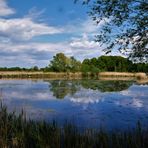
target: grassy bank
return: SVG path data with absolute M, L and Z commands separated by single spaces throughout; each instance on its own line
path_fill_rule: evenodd
M 138 128 L 123 132 L 118 131 L 110 133 L 109 133 L 102 129 L 98 130 L 92 129 L 87 129 L 82 132 L 81 130 L 81 132 L 73 125 L 68 123 L 63 127 L 62 128 L 57 125 L 54 121 L 51 123 L 41 122 L 37 122 L 29 120 L 30 121 L 26 120 L 23 113 L 21 115 L 17 116 L 13 113 L 9 113 L 7 112 L 7 108 L 1 105 L 0 110 L 0 147 L 3 148 L 29 148 L 27 147 L 36 148 L 91 148 L 147 148 L 148 146 L 148 130 L 142 130 L 140 123 L 137 124 L 137 127 Z
M 0 78 L 23 78 L 21 79 L 26 78 L 49 78 L 60 79 L 58 78 L 63 79 L 79 79 L 87 77 L 88 78 L 94 77 L 97 78 L 105 77 L 109 78 L 109 77 L 113 78 L 111 77 L 117 78 L 122 77 L 122 78 L 124 77 L 140 79 L 148 79 L 147 75 L 144 73 L 130 73 L 126 72 L 128 73 L 122 72 L 106 72 L 94 73 L 90 73 L 74 72 L 76 73 L 68 72 L 61 72 L 59 73 L 53 72 L 23 72 L 24 71 L 20 72 L 14 71 L 15 72 L 5 71 L 1 71 L 0 74 Z
M 101 77 L 131 77 L 132 78 L 133 77 L 139 79 L 147 79 L 148 78 L 146 74 L 147 73 L 136 73 L 122 72 L 100 72 L 99 75 Z
M 82 73 L 74 73 L 62 72 L 58 73 L 54 72 L 20 72 L 14 71 L 16 72 L 12 72 L 6 71 L 8 72 L 0 72 L 0 78 L 23 78 L 21 79 L 26 78 L 49 78 L 60 79 L 58 78 L 63 79 L 70 78 L 74 78 L 79 79 L 77 78 L 82 78 Z

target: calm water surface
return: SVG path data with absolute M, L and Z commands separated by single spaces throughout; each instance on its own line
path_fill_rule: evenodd
M 91 127 L 96 128 L 102 126 L 108 129 L 126 129 L 130 127 L 134 127 L 137 121 L 140 120 L 144 127 L 148 127 L 148 84 L 139 85 L 135 82 L 129 81 L 111 81 L 89 80 L 72 80 L 74 81 L 66 80 L 29 80 L 0 80 L 0 97 L 5 105 L 7 105 L 9 111 L 15 111 L 18 113 L 25 109 L 27 117 L 36 120 L 43 120 L 50 121 L 54 119 L 58 121 L 59 124 L 63 124 L 65 121 L 69 121 L 75 124 L 80 127 Z

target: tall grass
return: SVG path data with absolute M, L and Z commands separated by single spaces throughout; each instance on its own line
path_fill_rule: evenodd
M 13 113 L 9 113 L 7 112 L 7 108 L 1 104 L 0 109 L 0 147 L 3 148 L 148 148 L 148 130 L 142 130 L 140 123 L 138 121 L 137 127 L 136 129 L 123 132 L 117 131 L 119 132 L 113 132 L 109 133 L 102 129 L 98 130 L 92 129 L 85 129 L 83 132 L 78 130 L 74 125 L 67 123 L 62 127 L 58 126 L 58 124 L 54 121 L 50 123 L 47 123 L 43 121 L 38 121 L 38 122 L 30 120 L 26 120 L 25 115 L 23 112 L 18 116 L 17 117 L 13 111 Z
M 146 73 L 141 73 L 143 72 L 139 73 L 141 72 L 136 73 L 126 72 L 100 72 L 99 75 L 102 76 L 108 76 L 121 77 L 135 77 L 146 78 L 146 76 L 147 78 Z
M 21 71 L 23 72 L 13 71 L 0 71 L 0 78 L 16 78 L 20 79 L 25 78 L 48 78 L 53 79 L 51 78 L 58 79 L 76 79 L 89 78 L 93 78 L 108 77 L 112 78 L 114 77 L 118 78 L 118 77 L 122 78 L 123 77 L 133 78 L 142 79 L 148 79 L 148 76 L 144 73 L 137 73 L 121 72 L 94 72 L 96 73 L 90 72 L 85 72 L 87 73 L 79 72 L 48 72 L 42 72 L 44 71 L 36 72 L 29 72 Z

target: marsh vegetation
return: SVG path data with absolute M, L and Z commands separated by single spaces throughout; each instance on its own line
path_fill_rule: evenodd
M 104 129 L 94 130 L 96 129 L 86 129 L 81 131 L 74 125 L 70 123 L 66 123 L 66 121 L 63 127 L 59 126 L 56 121 L 51 122 L 49 123 L 42 121 L 38 122 L 30 120 L 26 120 L 25 115 L 25 114 L 22 110 L 22 114 L 16 116 L 14 111 L 12 114 L 7 112 L 7 108 L 1 104 L 0 111 L 0 142 L 1 148 L 11 147 L 14 148 L 28 148 L 26 147 L 39 148 L 47 147 L 54 148 L 62 148 L 60 147 L 67 148 L 93 148 L 112 148 L 116 147 L 121 148 L 147 148 L 148 146 L 148 129 L 143 130 L 139 121 L 135 129 L 128 129 L 130 130 L 124 132 L 122 131 L 113 131 L 109 133 Z

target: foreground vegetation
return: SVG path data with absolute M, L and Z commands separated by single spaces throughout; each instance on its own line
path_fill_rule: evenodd
M 98 130 L 92 129 L 86 129 L 82 131 L 79 131 L 76 127 L 71 124 L 68 123 L 61 127 L 53 121 L 52 123 L 48 123 L 40 121 L 36 122 L 37 121 L 26 120 L 25 115 L 23 112 L 18 116 L 15 115 L 15 113 L 9 113 L 7 112 L 7 108 L 1 105 L 0 110 L 0 144 L 1 148 L 7 148 L 5 147 L 16 148 L 25 148 L 29 147 L 34 148 L 46 148 L 44 147 L 53 148 L 108 148 L 147 148 L 148 146 L 148 130 L 143 130 L 141 127 L 140 123 L 137 124 L 137 128 L 132 130 L 119 132 L 106 132 L 106 131 L 102 129 Z

